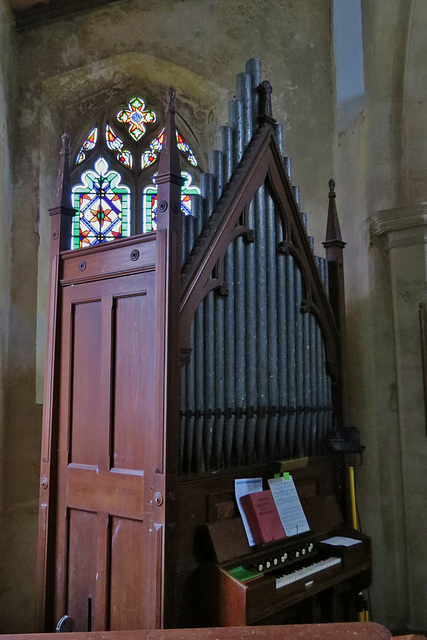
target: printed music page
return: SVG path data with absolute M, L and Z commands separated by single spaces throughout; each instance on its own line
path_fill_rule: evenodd
M 309 526 L 300 501 L 292 476 L 288 475 L 286 479 L 282 477 L 267 480 L 274 498 L 281 521 L 287 536 L 297 535 L 310 530 Z

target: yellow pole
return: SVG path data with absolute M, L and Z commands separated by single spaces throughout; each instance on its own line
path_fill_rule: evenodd
M 354 466 L 349 465 L 349 475 L 350 493 L 351 511 L 353 528 L 357 530 L 358 529 L 357 522 L 356 498 L 355 491 Z M 367 609 L 363 609 L 358 611 L 358 616 L 359 622 L 369 622 L 369 613 Z
M 354 471 L 354 467 L 350 465 L 349 468 L 349 475 L 350 491 L 351 509 L 353 529 L 357 529 L 357 518 L 356 503 L 355 488 Z

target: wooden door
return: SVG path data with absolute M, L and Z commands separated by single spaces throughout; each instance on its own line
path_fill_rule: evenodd
M 161 626 L 161 575 L 157 569 L 162 565 L 164 521 L 162 498 L 162 432 L 157 428 L 156 377 L 156 308 L 155 299 L 156 271 L 145 272 L 63 287 L 61 345 L 58 451 L 58 477 L 55 569 L 55 620 L 66 614 L 75 619 L 76 631 L 95 630 L 144 629 Z

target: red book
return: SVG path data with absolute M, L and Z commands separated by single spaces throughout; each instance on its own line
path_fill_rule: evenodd
M 255 544 L 263 544 L 282 539 L 286 537 L 277 509 L 273 496 L 270 490 L 266 490 L 245 495 L 240 498 Z

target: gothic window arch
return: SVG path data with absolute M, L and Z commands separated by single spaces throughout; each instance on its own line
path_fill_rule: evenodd
M 133 96 L 125 103 L 109 109 L 101 114 L 87 127 L 79 140 L 72 161 L 72 205 L 76 210 L 72 226 L 71 249 L 85 247 L 125 236 L 156 230 L 157 190 L 155 179 L 160 152 L 163 145 L 164 129 L 163 115 L 161 111 L 148 106 L 144 98 L 139 94 Z M 176 129 L 177 142 L 181 157 L 182 175 L 185 181 L 182 191 L 181 201 L 184 214 L 191 215 L 191 196 L 200 192 L 197 182 L 199 171 L 196 156 L 181 132 Z

